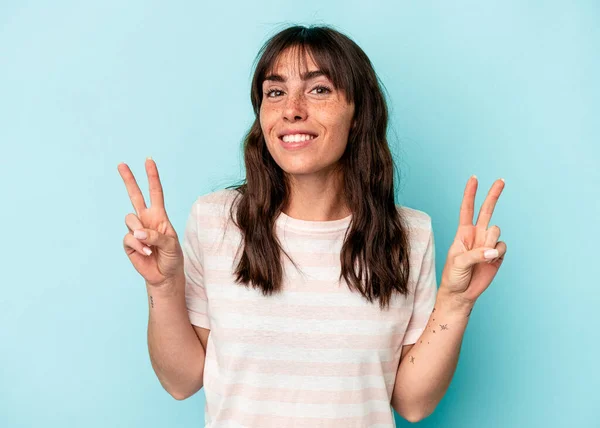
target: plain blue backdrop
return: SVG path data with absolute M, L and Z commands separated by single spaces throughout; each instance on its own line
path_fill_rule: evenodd
M 241 148 L 242 136 L 252 122 L 249 88 L 255 54 L 269 36 L 291 24 L 331 24 L 354 39 L 367 52 L 387 90 L 390 112 L 389 137 L 402 180 L 397 185 L 399 203 L 428 212 L 434 221 L 438 281 L 457 225 L 464 184 L 472 173 L 479 176 L 476 214 L 493 180 L 504 177 L 506 185 L 491 223 L 499 226 L 508 249 L 501 271 L 473 309 L 453 382 L 434 414 L 418 424 L 424 427 L 600 427 L 597 405 L 600 398 L 597 248 L 599 237 L 600 2 L 594 1 L 419 1 L 266 1 L 241 2 L 155 1 L 3 1 L 0 5 L 0 209 L 2 232 L 0 287 L 0 427 L 203 427 L 204 392 L 179 402 L 162 389 L 151 367 L 147 346 L 148 301 L 144 283 L 122 250 L 126 214 L 133 211 L 117 169 L 118 162 L 128 162 L 147 197 L 144 158 L 151 155 L 159 165 L 169 216 L 180 235 L 192 204 L 198 196 L 232 184 L 244 176 Z M 398 426 L 411 425 L 397 416 Z

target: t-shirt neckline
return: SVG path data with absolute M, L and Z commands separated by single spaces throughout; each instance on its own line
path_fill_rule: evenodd
M 282 227 L 299 231 L 318 232 L 330 232 L 343 230 L 347 229 L 353 215 L 351 214 L 341 219 L 326 221 L 318 221 L 304 220 L 293 218 L 281 211 L 276 220 L 276 224 Z

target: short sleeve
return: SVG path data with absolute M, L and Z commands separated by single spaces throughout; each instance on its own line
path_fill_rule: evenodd
M 403 339 L 402 345 L 407 345 L 414 344 L 422 334 L 426 327 L 435 304 L 437 292 L 437 285 L 435 265 L 435 245 L 431 220 L 429 218 L 429 230 L 426 247 L 424 253 L 417 282 L 415 288 L 415 292 L 413 306 L 413 311 Z
M 198 223 L 199 219 L 198 214 L 199 205 L 197 201 L 193 205 L 186 224 L 183 240 L 182 248 L 184 259 L 185 287 L 185 299 L 189 317 L 191 324 L 205 328 L 210 329 L 208 310 L 208 300 L 204 284 L 203 252 L 199 238 L 198 227 Z

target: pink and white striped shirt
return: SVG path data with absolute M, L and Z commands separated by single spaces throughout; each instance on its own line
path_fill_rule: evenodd
M 277 235 L 283 247 L 300 268 L 300 273 L 283 254 L 284 292 L 266 297 L 258 290 L 235 283 L 232 273 L 237 262 L 236 251 L 242 242 L 241 233 L 229 219 L 229 209 L 236 191 L 224 189 L 199 197 L 194 203 L 187 221 L 183 242 L 186 283 L 185 290 L 186 303 L 191 324 L 211 330 L 207 345 L 203 384 L 206 398 L 205 413 L 205 428 L 238 427 L 337 427 L 395 427 L 391 399 L 402 346 L 415 343 L 425 328 L 434 305 L 437 291 L 434 254 L 434 241 L 430 216 L 420 210 L 397 206 L 407 218 L 411 240 L 409 296 L 392 295 L 390 310 L 381 311 L 377 299 L 371 305 L 357 292 L 351 292 L 343 278 L 338 282 L 340 267 L 339 255 L 351 216 L 333 221 L 308 221 L 291 218 L 282 212 L 276 221 Z

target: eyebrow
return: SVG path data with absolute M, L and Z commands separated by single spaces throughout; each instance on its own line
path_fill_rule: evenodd
M 312 70 L 314 71 L 309 71 L 301 74 L 301 80 L 306 81 L 321 76 L 327 76 L 322 70 Z M 264 81 L 285 82 L 287 79 L 281 75 L 275 74 L 270 74 L 265 77 Z

